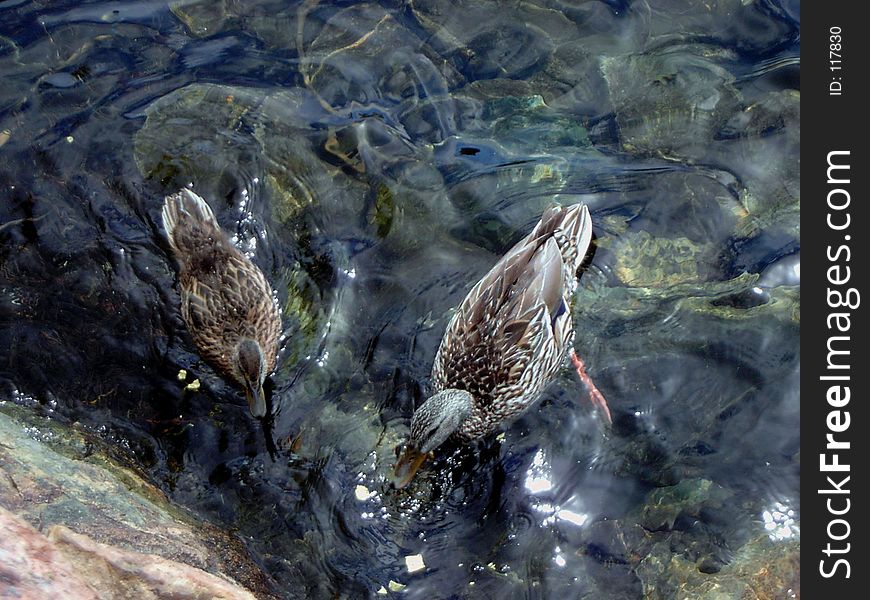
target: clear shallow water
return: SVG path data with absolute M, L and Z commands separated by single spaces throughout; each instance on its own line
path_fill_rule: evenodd
M 406 597 L 676 597 L 742 581 L 777 588 L 740 568 L 796 553 L 798 530 L 799 141 L 798 6 L 790 2 L 714 3 L 304 3 L 2 3 L 0 54 L 5 84 L 0 92 L 2 263 L 0 269 L 0 380 L 4 395 L 64 421 L 79 421 L 101 433 L 178 503 L 238 533 L 275 582 L 275 594 L 288 597 L 368 597 L 399 582 Z M 553 201 L 591 205 L 598 249 L 581 280 L 575 313 L 576 345 L 615 414 L 611 430 L 601 423 L 569 368 L 530 412 L 479 447 L 448 453 L 408 489 L 397 492 L 384 482 L 414 407 L 425 398 L 429 368 L 452 307 Z M 200 362 L 180 320 L 173 272 L 158 220 L 162 196 L 189 182 L 210 200 L 226 229 L 268 274 L 285 308 L 286 339 L 272 384 L 276 418 L 265 425 L 250 418 L 243 398 Z M 427 568 L 410 573 L 406 558 L 419 555 Z M 183 388 L 196 377 L 203 385 L 196 393 Z

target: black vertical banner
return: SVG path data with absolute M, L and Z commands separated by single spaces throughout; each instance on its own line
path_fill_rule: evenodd
M 870 256 L 865 232 L 870 224 L 865 183 L 870 176 L 865 128 L 870 110 L 870 95 L 866 94 L 865 76 L 870 34 L 858 12 L 861 4 L 838 0 L 831 2 L 808 2 L 802 7 L 801 54 L 802 136 L 801 140 L 802 306 L 801 436 L 802 444 L 801 503 L 801 586 L 806 598 L 866 598 L 870 572 L 864 560 L 870 547 L 870 533 L 867 528 L 867 490 L 870 485 L 870 417 L 866 408 L 868 367 L 862 348 L 870 343 L 864 315 L 870 297 L 865 282 Z

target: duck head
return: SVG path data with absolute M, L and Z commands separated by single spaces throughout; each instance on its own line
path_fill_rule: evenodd
M 243 339 L 237 344 L 234 364 L 236 368 L 238 380 L 243 386 L 251 414 L 255 417 L 265 417 L 267 410 L 263 386 L 266 376 L 266 361 L 259 343 L 250 339 Z
M 463 421 L 471 414 L 473 407 L 473 395 L 467 391 L 456 389 L 447 389 L 432 396 L 417 409 L 412 417 L 410 439 L 395 468 L 396 487 L 401 488 L 408 484 L 430 453 L 442 444 L 459 429 Z

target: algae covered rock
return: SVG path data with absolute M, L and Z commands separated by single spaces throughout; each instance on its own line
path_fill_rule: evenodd
M 643 507 L 640 523 L 644 528 L 653 531 L 673 528 L 674 524 L 678 518 L 687 516 L 697 518 L 702 509 L 714 509 L 721 508 L 722 504 L 733 495 L 710 480 L 684 480 L 673 486 L 656 489 L 649 495 L 646 503 Z
M 666 541 L 657 544 L 638 566 L 638 573 L 644 584 L 644 597 L 653 600 L 671 600 L 770 600 L 799 597 L 800 585 L 800 543 L 796 539 L 778 543 L 763 535 L 748 542 L 735 552 L 729 563 L 711 573 L 703 561 L 696 562 L 672 553 L 672 545 Z
M 738 494 L 708 479 L 690 478 L 672 485 L 654 489 L 648 495 L 639 513 L 611 525 L 606 532 L 597 526 L 593 541 L 618 548 L 621 556 L 631 564 L 642 584 L 643 597 L 648 599 L 721 600 L 769 599 L 799 597 L 799 540 L 794 534 L 799 527 L 792 522 L 793 529 L 778 535 L 770 528 L 762 529 L 759 522 L 740 522 L 743 511 L 758 509 L 758 504 L 742 505 Z
M 181 20 L 193 35 L 202 36 L 213 35 L 221 30 L 228 16 L 228 2 L 224 0 L 206 2 L 194 0 L 177 0 L 169 3 L 169 7 L 172 13 Z
M 215 186 L 214 192 L 226 192 L 227 182 L 223 182 L 224 189 L 219 188 L 222 179 L 234 180 L 238 172 L 256 171 L 259 163 L 258 146 L 253 138 L 251 127 L 252 112 L 264 98 L 257 91 L 231 86 L 193 84 L 179 89 L 154 101 L 145 110 L 145 122 L 134 138 L 134 156 L 139 170 L 144 177 L 157 181 L 168 188 L 175 188 L 191 183 L 199 187 L 206 185 Z
M 698 282 L 704 279 L 704 270 L 709 262 L 711 249 L 707 249 L 705 257 L 704 248 L 684 237 L 674 238 L 655 238 L 646 231 L 641 231 L 621 238 L 617 248 L 613 248 L 617 258 L 615 274 L 625 284 L 632 287 L 667 287 L 683 283 Z

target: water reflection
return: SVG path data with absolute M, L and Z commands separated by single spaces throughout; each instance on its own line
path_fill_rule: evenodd
M 552 488 L 552 484 L 550 480 L 551 474 L 551 470 L 543 450 L 538 450 L 527 473 L 525 484 L 526 489 L 533 494 L 547 491 Z
M 799 535 L 799 528 L 795 516 L 795 511 L 784 504 L 780 502 L 774 502 L 772 506 L 762 512 L 762 517 L 765 529 L 769 534 L 771 540 L 785 540 Z

